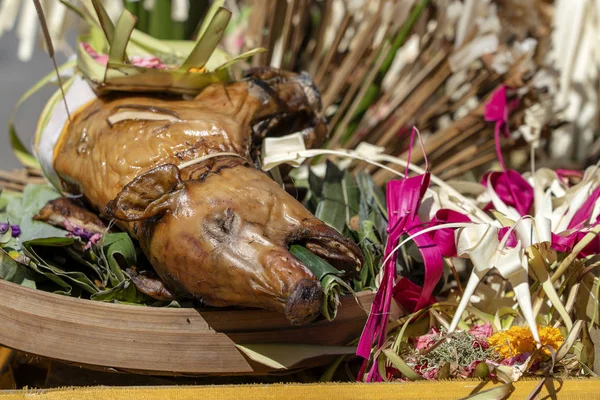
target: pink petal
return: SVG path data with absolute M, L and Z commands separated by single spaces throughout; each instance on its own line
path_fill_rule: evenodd
M 519 355 L 505 359 L 499 363 L 501 364 L 499 365 L 512 366 L 516 364 L 520 364 L 524 363 L 528 359 L 531 354 L 532 353 L 527 353 L 519 354 Z
M 87 43 L 83 42 L 82 41 L 81 45 L 86 52 L 95 59 L 99 56 L 97 52 L 94 50 L 92 46 Z
M 413 345 L 414 349 L 418 350 L 422 350 L 427 349 L 435 343 L 439 337 L 439 333 L 436 329 L 432 327 L 429 333 L 425 334 L 426 335 L 419 336 L 413 339 Z
M 434 368 L 423 373 L 422 376 L 426 379 L 431 380 L 435 380 L 435 377 L 438 371 L 438 368 Z
M 493 334 L 493 329 L 491 323 L 484 323 L 486 324 L 476 326 L 472 328 L 468 331 L 471 335 L 475 336 L 476 338 L 485 339 L 489 337 Z
M 413 312 L 423 308 L 429 305 L 433 292 L 443 273 L 443 259 L 441 250 L 429 235 L 420 235 L 413 239 L 417 246 L 423 258 L 424 266 L 424 284 L 417 304 L 414 309 L 409 311 Z M 424 229 L 421 226 L 408 231 L 412 235 Z M 395 296 L 402 296 L 402 293 L 397 292 Z
M 483 362 L 483 360 L 477 360 L 475 361 L 474 361 L 466 367 L 464 369 L 466 376 L 463 377 L 466 378 L 470 376 L 473 372 L 479 363 Z

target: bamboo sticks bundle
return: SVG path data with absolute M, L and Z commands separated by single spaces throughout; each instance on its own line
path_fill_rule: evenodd
M 19 192 L 22 192 L 27 184 L 40 184 L 45 182 L 45 181 L 40 170 L 28 168 L 26 169 L 22 169 L 10 171 L 6 171 L 0 170 L 0 190 L 7 190 Z
M 357 1 L 276 0 L 272 1 L 247 0 L 237 2 L 251 8 L 245 39 L 245 47 L 262 46 L 269 50 L 253 60 L 253 65 L 266 65 L 311 72 L 322 93 L 322 100 L 331 131 L 330 148 L 342 147 L 351 148 L 364 141 L 384 147 L 387 153 L 406 158 L 410 128 L 415 125 L 423 135 L 426 153 L 434 172 L 446 180 L 473 170 L 487 168 L 495 161 L 494 124 L 484 120 L 485 105 L 496 89 L 505 84 L 520 101 L 510 117 L 510 131 L 524 124 L 524 110 L 537 104 L 551 108 L 549 89 L 537 83 L 549 45 L 551 9 L 544 1 L 530 1 L 533 7 L 518 7 L 511 1 L 391 0 Z M 523 147 L 527 142 L 512 135 L 510 139 L 502 139 L 502 148 L 506 151 Z M 425 164 L 424 154 L 416 145 L 412 153 L 412 163 Z M 381 184 L 392 176 L 388 171 L 372 171 L 377 182 Z M 542 26 L 535 29 L 534 21 Z
M 264 47 L 268 51 L 253 56 L 251 66 L 268 65 L 284 69 L 310 72 L 321 91 L 323 104 L 331 133 L 328 148 L 353 148 L 363 141 L 384 147 L 387 153 L 403 158 L 407 156 L 409 131 L 415 125 L 423 136 L 426 155 L 435 173 L 446 179 L 489 168 L 497 158 L 493 144 L 494 125 L 484 119 L 485 105 L 497 88 L 505 84 L 520 101 L 510 118 L 511 138 L 501 140 L 504 153 L 526 146 L 527 142 L 519 138 L 518 129 L 526 123 L 525 110 L 537 105 L 552 111 L 556 92 L 548 89 L 557 79 L 544 86 L 537 77 L 544 72 L 550 45 L 551 24 L 554 8 L 549 0 L 502 1 L 482 0 L 227 0 L 224 5 L 234 12 L 222 46 L 233 55 L 257 47 Z M 140 27 L 151 31 L 147 13 L 160 14 L 158 8 L 170 9 L 171 13 L 161 13 L 170 18 L 180 2 L 169 0 L 135 2 L 127 0 L 117 8 L 132 8 L 138 16 Z M 186 38 L 210 1 L 196 1 L 187 11 Z M 392 176 L 387 172 L 356 164 L 357 169 L 369 168 L 380 185 Z M 412 163 L 425 165 L 425 155 L 417 145 L 412 154 Z M 549 145 L 544 143 L 538 150 L 538 159 L 549 160 Z M 542 134 L 548 135 L 549 117 L 540 123 Z M 521 163 L 512 163 L 516 169 L 526 164 L 521 156 Z

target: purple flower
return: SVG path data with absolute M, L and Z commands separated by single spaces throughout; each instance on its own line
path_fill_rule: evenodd
M 65 227 L 67 231 L 69 231 L 68 237 L 79 237 L 82 241 L 87 242 L 84 248 L 86 251 L 90 248 L 92 244 L 96 244 L 102 236 L 101 234 L 87 230 L 85 228 L 78 226 L 74 224 L 68 220 L 65 220 Z
M 21 232 L 20 226 L 18 225 L 10 225 L 7 223 L 0 223 L 0 234 L 2 234 L 8 231 L 9 227 L 10 226 L 12 237 L 16 238 L 16 237 L 20 236 Z

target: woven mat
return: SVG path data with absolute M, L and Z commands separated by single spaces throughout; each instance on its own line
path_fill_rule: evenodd
M 163 400 L 167 399 L 182 400 L 213 399 L 231 400 L 254 399 L 316 400 L 347 399 L 375 400 L 396 399 L 409 400 L 416 399 L 458 399 L 468 396 L 480 386 L 476 381 L 450 381 L 446 382 L 359 384 L 350 383 L 263 385 L 240 385 L 185 387 L 126 388 L 122 387 L 110 388 L 103 387 L 58 389 L 38 391 L 33 390 L 13 392 L 0 392 L 0 400 L 82 400 L 128 400 L 132 399 L 149 400 Z M 600 399 L 600 379 L 572 380 L 552 381 L 557 398 L 563 400 L 585 399 L 584 400 Z M 510 399 L 526 399 L 540 381 L 527 380 L 518 382 Z M 552 398 L 545 387 L 541 393 L 540 399 Z M 481 390 L 493 387 L 490 383 Z

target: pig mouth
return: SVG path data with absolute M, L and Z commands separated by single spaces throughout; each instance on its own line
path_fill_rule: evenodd
M 334 229 L 317 220 L 314 227 L 303 229 L 291 236 L 287 242 L 288 249 L 293 245 L 301 245 L 315 255 L 322 258 L 338 270 L 345 272 L 345 277 L 350 278 L 358 272 L 364 260 L 363 254 L 355 243 L 346 238 Z M 285 304 L 285 315 L 292 325 L 301 325 L 312 321 L 318 317 L 323 301 L 323 290 L 318 280 L 303 279 L 296 284 Z M 296 261 L 301 263 L 304 267 L 309 268 L 303 263 L 294 257 Z
M 306 230 L 302 230 L 288 239 L 288 248 L 294 245 L 299 245 L 304 247 L 315 255 L 325 260 L 334 267 L 339 270 L 345 272 L 347 276 L 352 276 L 359 272 L 364 259 L 362 252 L 354 242 L 348 239 L 334 229 L 319 221 L 316 226 Z

